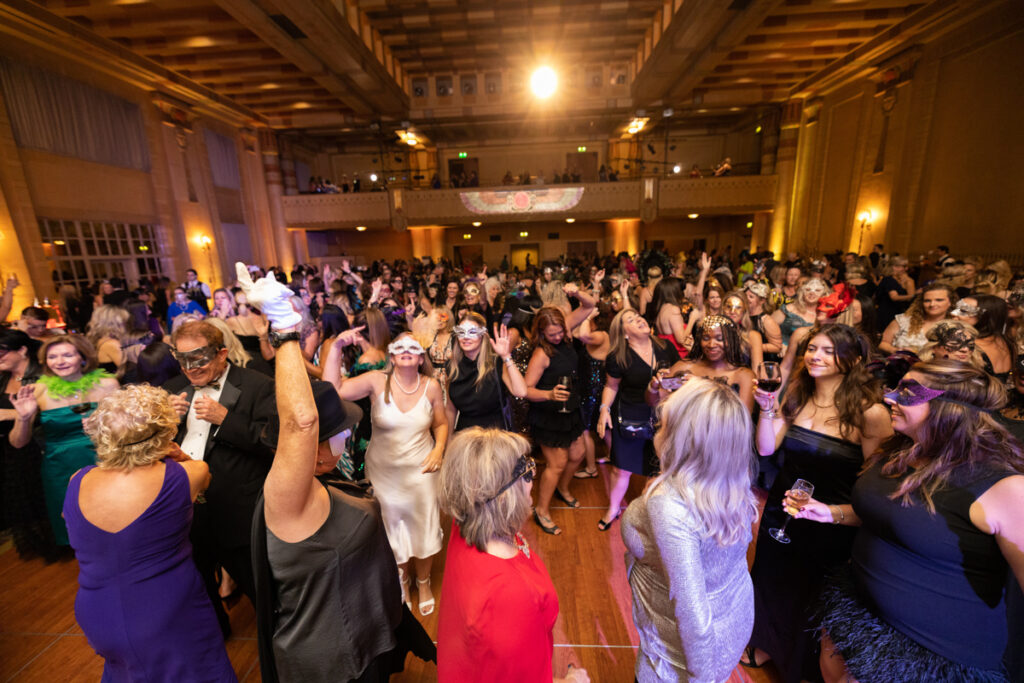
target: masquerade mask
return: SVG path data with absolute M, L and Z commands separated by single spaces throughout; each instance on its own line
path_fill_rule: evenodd
M 854 298 L 856 290 L 853 288 L 841 283 L 834 286 L 832 293 L 821 298 L 817 305 L 817 311 L 823 313 L 830 318 L 834 318 L 847 309 Z
M 978 406 L 950 398 L 944 397 L 945 391 L 928 388 L 912 379 L 902 379 L 894 391 L 888 392 L 884 395 L 886 399 L 900 406 L 913 407 L 936 399 L 977 410 Z
M 1008 298 L 1008 304 L 1013 307 L 1024 306 L 1024 288 L 1018 287 L 1011 292 Z
M 744 289 L 753 293 L 760 298 L 767 299 L 769 295 L 769 289 L 765 283 L 752 280 L 748 280 L 744 285 Z
M 476 339 L 485 335 L 486 331 L 481 327 L 471 322 L 463 322 L 454 328 L 454 333 L 457 338 L 462 339 Z
M 744 309 L 742 303 L 734 299 L 730 299 L 726 301 L 723 307 L 723 311 L 727 313 L 742 313 Z
M 803 287 L 803 290 L 808 293 L 815 293 L 821 296 L 826 296 L 829 292 L 827 285 L 819 279 L 811 279 L 806 282 Z
M 421 345 L 414 339 L 410 337 L 404 337 L 388 345 L 388 351 L 390 355 L 401 355 L 406 353 L 416 355 L 422 355 L 426 352 Z
M 528 483 L 532 482 L 534 478 L 536 470 L 536 463 L 530 456 L 522 455 L 518 460 L 512 474 L 511 480 L 500 488 L 488 501 L 495 499 L 521 479 L 525 480 Z
M 967 304 L 961 301 L 957 303 L 950 315 L 953 317 L 977 317 L 981 312 L 979 307 L 977 306 Z
M 196 369 L 206 367 L 216 356 L 219 350 L 210 345 L 208 345 L 190 351 L 184 352 L 173 351 L 172 354 L 184 370 Z
M 468 287 L 464 290 L 466 296 L 479 296 L 479 290 L 475 287 Z
M 941 324 L 935 326 L 927 335 L 929 339 L 936 342 L 947 350 L 952 352 L 967 348 L 973 351 L 975 348 L 975 339 L 964 329 L 956 325 L 946 324 Z
M 890 401 L 898 405 L 909 407 L 917 406 L 930 401 L 943 395 L 945 392 L 941 390 L 937 390 L 926 387 L 915 380 L 902 379 L 893 391 L 885 393 L 885 398 Z

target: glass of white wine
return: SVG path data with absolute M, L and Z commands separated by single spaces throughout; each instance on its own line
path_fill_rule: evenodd
M 790 498 L 796 501 L 800 505 L 791 513 L 788 508 L 786 510 L 791 516 L 785 520 L 781 528 L 771 528 L 769 531 L 770 536 L 780 543 L 788 544 L 792 541 L 785 533 L 786 529 L 794 514 L 802 508 L 811 498 L 814 491 L 814 485 L 807 481 L 802 479 L 797 479 L 788 492 Z

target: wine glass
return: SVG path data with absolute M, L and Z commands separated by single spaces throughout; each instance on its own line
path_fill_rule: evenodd
M 779 390 L 782 384 L 781 371 L 779 363 L 774 361 L 765 361 L 760 364 L 757 382 L 758 388 L 764 391 L 772 393 Z
M 563 375 L 558 378 L 558 384 L 564 387 L 565 390 L 571 392 L 572 382 L 571 376 L 567 375 Z M 562 403 L 562 408 L 557 412 L 564 413 L 572 412 L 567 408 L 568 400 L 564 400 Z
M 795 510 L 798 511 L 810 500 L 814 490 L 814 485 L 803 479 L 797 479 L 795 483 L 790 487 L 789 497 L 795 500 L 801 506 Z M 771 528 L 769 531 L 770 536 L 781 543 L 787 544 L 792 541 L 785 533 L 787 527 L 792 518 L 792 515 L 786 519 L 781 528 Z M 787 508 L 787 512 L 791 515 L 796 513 L 789 513 Z

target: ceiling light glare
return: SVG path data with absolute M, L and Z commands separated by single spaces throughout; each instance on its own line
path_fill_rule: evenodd
M 377 182 L 379 176 L 375 173 L 371 173 L 369 177 L 370 177 L 371 182 Z
M 678 174 L 680 173 L 682 169 L 681 165 L 677 164 L 673 166 L 673 172 L 674 174 Z
M 536 97 L 540 99 L 546 99 L 553 95 L 558 86 L 558 79 L 557 75 L 553 69 L 547 66 L 543 66 L 536 69 L 531 76 L 530 82 L 531 90 Z

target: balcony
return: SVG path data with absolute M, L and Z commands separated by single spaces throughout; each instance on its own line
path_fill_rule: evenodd
M 361 226 L 406 228 L 410 226 L 464 224 L 476 221 L 491 223 L 512 223 L 558 220 L 570 217 L 583 220 L 598 220 L 639 217 L 648 222 L 660 217 L 684 216 L 690 213 L 725 214 L 772 210 L 778 176 L 751 175 L 719 178 L 649 178 L 618 182 L 560 185 L 428 190 L 394 189 L 384 192 L 287 196 L 282 198 L 287 226 L 291 228 L 329 229 Z

